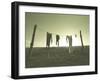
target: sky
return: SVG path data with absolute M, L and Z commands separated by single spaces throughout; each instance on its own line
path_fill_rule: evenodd
M 60 35 L 60 39 L 59 46 L 64 47 L 69 45 L 69 42 L 66 42 L 66 36 L 68 35 L 72 35 L 72 42 L 73 40 L 72 45 L 75 46 L 81 46 L 80 33 L 80 29 L 82 33 L 83 43 L 85 45 L 89 45 L 89 15 L 85 15 L 69 14 L 63 14 L 47 13 L 40 13 L 26 12 L 25 15 L 25 46 L 28 47 L 29 47 L 31 42 L 33 30 L 34 29 L 34 25 L 37 24 L 37 28 L 36 30 L 34 42 L 34 46 L 32 47 L 46 47 L 46 33 L 48 32 L 52 33 L 53 43 L 52 42 L 51 47 L 56 47 L 56 36 L 57 34 Z M 74 36 L 77 35 L 77 37 Z

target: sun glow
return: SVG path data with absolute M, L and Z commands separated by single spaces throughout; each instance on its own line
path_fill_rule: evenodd
M 81 41 L 78 37 L 74 37 L 73 35 L 72 40 L 72 46 L 81 46 Z M 59 43 L 60 43 L 59 46 L 64 47 L 68 47 L 69 45 L 69 41 L 66 41 L 66 38 L 64 38 L 60 40 Z

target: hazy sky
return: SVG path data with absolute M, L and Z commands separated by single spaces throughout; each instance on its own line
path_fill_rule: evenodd
M 33 29 L 35 24 L 37 24 L 36 34 L 35 37 L 34 43 L 34 47 L 45 47 L 46 45 L 46 32 L 48 32 L 52 33 L 53 38 L 53 42 L 51 46 L 56 46 L 55 39 L 56 41 L 55 37 L 57 33 L 58 34 L 60 35 L 60 46 L 68 46 L 68 41 L 66 44 L 66 35 L 72 35 L 73 39 L 73 46 L 77 46 L 81 45 L 80 35 L 79 34 L 80 30 L 82 31 L 83 39 L 84 46 L 85 45 L 89 45 L 89 16 L 87 15 L 82 15 L 66 14 L 58 14 L 42 13 L 38 13 L 26 12 L 25 15 L 25 39 L 26 47 L 29 47 L 32 37 Z M 77 34 L 77 36 L 75 39 L 75 34 Z

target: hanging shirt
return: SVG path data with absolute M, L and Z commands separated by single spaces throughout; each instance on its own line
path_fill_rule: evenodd
M 50 47 L 50 41 L 52 44 L 52 34 L 48 32 L 47 31 L 47 35 L 46 46 Z
M 72 36 L 66 36 L 66 40 L 68 40 L 69 44 L 69 46 L 72 46 Z
M 59 41 L 60 37 L 59 35 L 56 35 L 56 46 L 58 42 L 59 45 Z

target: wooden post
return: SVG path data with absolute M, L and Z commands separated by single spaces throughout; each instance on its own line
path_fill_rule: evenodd
M 32 49 L 34 45 L 34 40 L 36 31 L 37 25 L 35 23 L 33 31 L 32 38 L 30 45 L 29 54 L 31 54 Z
M 82 36 L 81 29 L 80 32 L 80 36 L 82 47 L 83 48 L 84 48 Z

